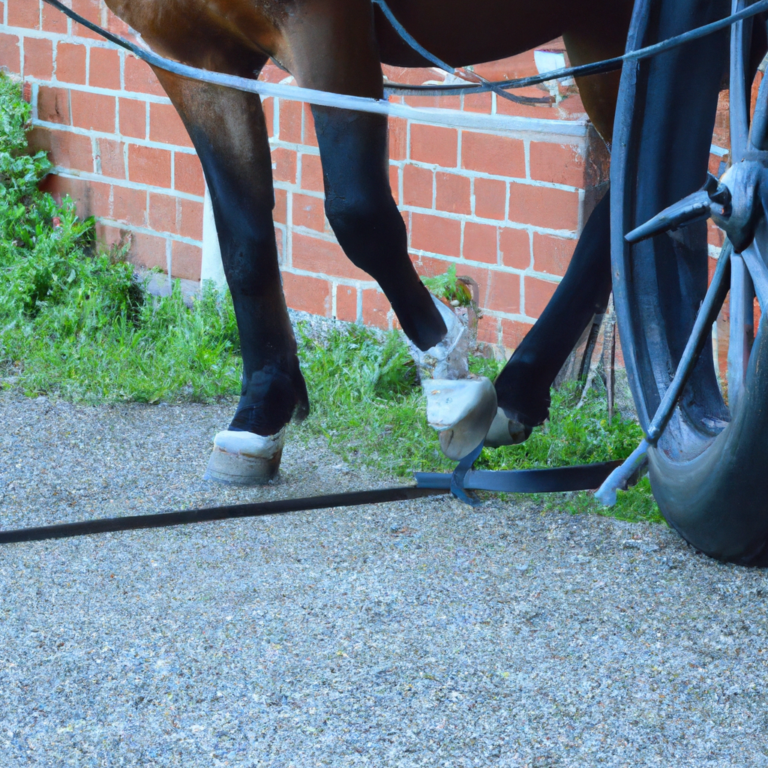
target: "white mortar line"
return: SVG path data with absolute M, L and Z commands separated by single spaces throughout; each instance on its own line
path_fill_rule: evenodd
M 172 189 L 143 184 L 125 179 L 118 179 L 84 171 L 80 171 L 54 166 L 50 173 L 65 178 L 97 182 L 144 192 L 150 192 L 197 202 L 204 202 L 204 197 Z

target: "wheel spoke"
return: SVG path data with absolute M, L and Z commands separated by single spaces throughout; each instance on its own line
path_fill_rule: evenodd
M 743 86 L 730 91 L 730 118 L 731 162 L 737 162 L 742 159 L 746 150 L 749 131 L 749 111 L 748 92 L 746 87 L 745 56 L 749 46 L 744 43 L 751 35 L 751 25 L 742 21 L 733 25 L 731 33 L 730 68 L 730 83 L 743 83 Z M 732 10 L 735 14 L 749 4 L 744 0 L 732 0 Z
M 753 335 L 752 307 L 754 295 L 754 289 L 749 270 L 742 255 L 733 254 L 732 258 L 730 300 L 730 325 L 728 355 L 728 370 L 727 374 L 729 407 L 733 413 L 743 388 Z

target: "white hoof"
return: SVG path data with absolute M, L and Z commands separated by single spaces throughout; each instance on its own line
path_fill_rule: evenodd
M 275 478 L 278 472 L 284 443 L 285 428 L 272 436 L 263 436 L 248 432 L 238 431 L 222 431 L 215 436 L 213 450 L 203 479 L 224 483 L 242 485 L 259 485 L 268 483 Z
M 454 460 L 459 460 L 470 453 L 486 435 L 497 412 L 497 401 L 495 389 L 489 379 L 482 377 L 474 379 L 448 380 L 435 379 L 423 381 L 423 386 L 427 399 L 427 418 L 429 425 L 438 431 L 441 449 L 446 456 Z
M 514 445 L 522 443 L 530 436 L 532 429 L 514 420 L 510 420 L 505 414 L 502 408 L 498 407 L 497 413 L 485 438 L 485 445 L 491 448 L 496 448 L 509 445 Z
M 458 379 L 468 375 L 468 356 L 470 340 L 469 330 L 451 309 L 432 295 L 433 302 L 438 309 L 446 325 L 447 333 L 441 342 L 425 351 L 420 350 L 413 343 L 409 342 L 410 351 L 418 367 L 422 379 Z

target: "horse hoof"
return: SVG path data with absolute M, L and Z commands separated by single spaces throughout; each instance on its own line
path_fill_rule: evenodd
M 433 296 L 432 300 L 440 313 L 445 323 L 447 330 L 445 337 L 439 343 L 425 351 L 420 350 L 410 341 L 409 346 L 413 358 L 417 365 L 422 380 L 431 379 L 437 380 L 460 379 L 468 375 L 468 356 L 470 337 L 469 329 L 450 308 Z
M 520 444 L 526 441 L 532 432 L 532 428 L 524 425 L 512 419 L 508 418 L 501 407 L 499 407 L 487 435 L 485 439 L 485 445 L 491 448 L 498 448 L 503 446 Z
M 497 412 L 497 402 L 495 389 L 489 379 L 482 377 L 474 379 L 449 380 L 433 379 L 422 382 L 427 399 L 427 418 L 429 425 L 439 432 L 439 441 L 443 453 L 452 460 L 460 460 L 478 446 L 487 433 Z
M 283 446 L 285 429 L 281 429 L 278 433 L 272 436 L 263 436 L 243 431 L 222 431 L 215 436 L 213 449 L 204 478 L 222 483 L 240 485 L 260 485 L 268 483 L 276 477 L 279 469 Z

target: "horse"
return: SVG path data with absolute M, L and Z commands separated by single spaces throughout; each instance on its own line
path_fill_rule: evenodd
M 240 333 L 243 367 L 241 395 L 229 428 L 216 436 L 208 475 L 216 480 L 260 484 L 274 478 L 279 465 L 285 427 L 292 418 L 303 419 L 309 413 L 309 402 L 281 284 L 272 212 L 275 203 L 267 128 L 259 96 L 188 79 L 158 68 L 154 72 L 179 114 L 198 153 L 210 193 L 224 268 Z M 382 98 L 382 63 L 402 67 L 432 66 L 423 54 L 407 43 L 372 0 L 106 0 L 110 9 L 138 33 L 153 52 L 198 68 L 256 79 L 269 59 L 294 77 L 299 86 L 351 96 Z M 326 217 L 348 259 L 378 282 L 415 350 L 436 350 L 449 332 L 444 314 L 423 285 L 408 255 L 405 225 L 391 193 L 388 172 L 387 117 L 329 107 L 312 106 L 323 172 Z M 422 48 L 455 68 L 506 58 L 562 36 L 572 65 L 586 64 L 623 54 L 634 0 L 540 0 L 536 4 L 519 0 L 391 0 L 390 11 Z M 568 271 L 546 309 L 491 387 L 495 401 L 508 422 L 510 436 L 522 427 L 524 438 L 548 417 L 551 384 L 593 315 L 606 307 L 611 288 L 609 206 L 607 194 L 588 218 Z M 595 129 L 610 142 L 618 93 L 620 72 L 576 79 L 583 103 Z M 484 435 L 490 429 L 485 415 L 478 434 Z

